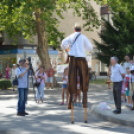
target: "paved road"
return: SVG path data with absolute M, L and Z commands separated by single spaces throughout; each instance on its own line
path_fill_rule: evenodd
M 88 110 L 88 122 L 86 125 L 84 122 L 84 111 L 83 109 L 79 107 L 75 107 L 74 111 L 75 119 L 75 124 L 72 125 L 70 122 L 70 110 L 67 109 L 66 105 L 62 106 L 58 105 L 61 101 L 61 89 L 53 89 L 46 90 L 45 88 L 45 99 L 43 104 L 37 104 L 34 102 L 33 95 L 29 93 L 29 100 L 27 106 L 27 110 L 30 114 L 29 116 L 21 117 L 16 116 L 17 94 L 1 95 L 0 98 L 0 134 L 133 134 L 134 132 L 134 128 L 127 127 L 116 124 L 110 123 L 96 117 L 90 114 L 89 109 Z M 106 100 L 106 101 L 111 100 L 112 100 L 112 91 L 103 89 L 105 90 L 100 89 L 96 90 L 92 88 L 91 87 L 88 93 L 88 104 L 89 108 L 94 104 L 98 102 Z

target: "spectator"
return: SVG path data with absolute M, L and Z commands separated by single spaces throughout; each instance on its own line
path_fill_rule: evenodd
M 37 103 L 39 103 L 39 99 L 41 98 L 41 101 L 43 104 L 44 94 L 45 82 L 47 78 L 46 73 L 44 71 L 43 66 L 40 66 L 39 69 L 39 71 L 37 71 L 35 76 L 38 83 L 39 81 L 40 84 L 36 91 Z M 42 97 L 39 97 L 40 96 Z
M 132 99 L 133 105 L 131 110 L 134 110 L 134 58 L 133 56 L 133 60 L 131 64 L 130 71 L 131 75 L 129 76 L 131 76 L 130 79 L 130 94 L 132 97 Z
M 128 67 L 127 66 L 126 71 L 127 73 L 125 77 L 125 87 L 127 100 L 128 103 L 127 104 L 128 107 L 132 107 L 131 101 L 130 90 L 129 85 L 131 81 L 130 68 Z
M 62 79 L 63 83 L 62 90 L 62 103 L 61 101 L 60 105 L 64 105 L 64 93 L 66 90 L 66 103 L 68 106 L 68 100 L 69 94 L 67 89 L 68 77 L 68 68 L 66 68 L 65 67 L 64 72 Z
M 12 83 L 13 83 L 13 81 L 17 75 L 17 71 L 16 64 L 13 64 L 13 67 L 11 73 L 11 79 Z M 14 90 L 14 85 L 12 84 L 13 86 L 13 92 Z
M 26 102 L 27 98 L 28 86 L 28 75 L 29 65 L 26 69 L 25 66 L 25 59 L 21 59 L 19 62 L 20 66 L 21 67 L 17 68 L 17 72 L 18 82 L 19 83 L 18 88 L 18 104 L 17 115 L 20 116 L 24 116 L 29 114 L 27 112 L 26 114 L 25 107 Z
M 6 79 L 10 79 L 11 75 L 10 73 L 11 71 L 11 67 L 10 69 L 9 65 L 7 65 L 6 70 Z
M 130 57 L 131 56 L 127 55 L 125 57 L 126 62 L 123 63 L 123 67 L 125 71 L 125 74 L 127 74 L 127 73 L 126 69 L 129 68 L 130 68 L 131 64 Z
M 78 106 L 81 107 L 82 106 L 81 101 L 81 95 L 80 82 L 79 70 L 77 70 L 77 90 L 75 96 L 75 101 L 74 106 L 77 106 L 77 96 L 79 101 Z
M 130 56 L 127 54 L 125 57 L 125 62 L 123 63 L 123 67 L 125 71 L 125 75 L 127 75 L 127 71 L 126 71 L 128 67 L 129 69 L 131 65 Z M 125 82 L 123 80 L 123 86 L 124 88 L 122 88 L 122 96 L 121 94 L 122 98 L 122 101 L 125 102 L 126 102 L 126 96 L 125 92 L 126 94 L 125 90 Z
M 54 70 L 53 70 L 51 65 L 50 65 L 48 70 L 46 70 L 47 74 L 47 88 L 49 89 L 51 85 L 51 89 L 53 89 L 53 80 Z
M 118 58 L 116 57 L 112 57 L 111 60 L 111 66 L 112 64 L 111 70 L 112 76 L 111 74 L 111 79 L 113 83 L 113 91 L 114 99 L 116 110 L 113 111 L 113 113 L 118 114 L 122 113 L 121 112 L 121 95 L 122 83 L 123 79 L 125 76 L 125 72 L 123 68 L 124 67 L 121 67 L 118 63 Z

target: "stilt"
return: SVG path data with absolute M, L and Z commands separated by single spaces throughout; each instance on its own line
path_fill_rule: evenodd
M 73 107 L 73 102 L 71 102 L 71 123 L 74 124 L 74 120 Z
M 84 108 L 84 111 L 85 121 L 83 122 L 87 123 L 87 108 Z

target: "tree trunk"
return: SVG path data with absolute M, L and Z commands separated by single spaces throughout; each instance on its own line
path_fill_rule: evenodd
M 48 51 L 47 40 L 45 29 L 45 20 L 41 19 L 40 17 L 41 13 L 39 9 L 38 12 L 37 10 L 35 14 L 36 16 L 36 26 L 38 41 L 37 49 L 36 51 L 43 66 L 45 70 L 49 68 L 47 67 L 49 67 L 51 63 L 50 64 L 50 59 Z
M 36 29 L 37 31 L 38 43 L 36 51 L 43 66 L 45 70 L 48 69 L 51 64 L 50 61 L 49 52 L 48 54 L 48 49 L 47 38 L 45 30 L 45 20 L 41 19 L 40 17 L 41 13 L 39 9 L 38 12 L 37 10 L 35 14 L 36 18 Z M 54 86 L 59 87 L 61 86 L 57 83 L 55 76 L 54 79 Z

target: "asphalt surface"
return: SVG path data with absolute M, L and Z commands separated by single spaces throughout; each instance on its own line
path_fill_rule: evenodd
M 16 116 L 17 100 L 17 91 L 13 92 L 11 90 L 9 91 L 0 91 L 0 134 L 54 134 L 133 134 L 134 132 L 134 128 L 124 126 L 106 121 L 98 117 L 97 117 L 90 113 L 90 109 L 92 105 L 99 103 L 97 102 L 106 101 L 112 101 L 113 99 L 112 94 L 112 90 L 108 90 L 107 91 L 106 86 L 99 86 L 95 87 L 91 85 L 88 94 L 88 122 L 86 125 L 84 122 L 84 109 L 81 107 L 74 107 L 74 119 L 75 123 L 71 125 L 71 111 L 66 108 L 68 107 L 65 105 L 62 106 L 58 104 L 61 102 L 61 89 L 45 89 L 44 103 L 42 104 L 36 104 L 34 100 L 34 96 L 32 92 L 32 90 L 28 96 L 28 103 L 26 106 L 26 111 L 30 114 L 29 116 L 21 117 Z M 6 92 L 8 92 L 8 95 L 6 95 Z

